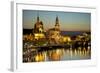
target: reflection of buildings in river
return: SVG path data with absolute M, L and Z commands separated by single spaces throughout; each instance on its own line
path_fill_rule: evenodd
M 36 62 L 49 61 L 58 61 L 63 60 L 69 59 L 67 60 L 74 59 L 79 59 L 77 60 L 82 59 L 86 59 L 90 58 L 91 52 L 91 50 L 89 46 L 86 51 L 86 48 L 82 48 L 80 47 L 74 50 L 70 48 L 71 49 L 63 49 L 65 48 L 53 50 L 45 51 L 37 53 L 34 57 L 34 61 Z M 65 58 L 66 59 L 64 59 L 64 58 Z
M 48 57 L 50 61 L 57 61 L 61 60 L 61 58 L 63 54 L 63 50 L 59 49 L 58 49 L 56 50 L 55 50 L 48 52 Z
M 38 62 L 45 61 L 45 54 L 43 53 L 38 53 L 34 58 L 35 61 Z
M 70 50 L 71 57 L 72 56 L 79 56 L 80 58 L 88 56 L 90 56 L 90 48 L 87 48 L 87 51 L 86 48 L 83 48 L 83 50 L 80 46 L 76 51 L 76 49 L 74 50 Z

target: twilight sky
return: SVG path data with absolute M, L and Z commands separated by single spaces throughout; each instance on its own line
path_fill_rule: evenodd
M 42 21 L 44 25 L 44 29 L 46 30 L 54 27 L 56 18 L 56 16 L 58 16 L 61 30 L 72 31 L 89 31 L 91 27 L 91 14 L 90 13 L 86 13 L 72 12 L 61 12 L 57 11 L 59 12 L 53 11 L 43 11 L 29 10 L 23 10 L 23 28 L 31 29 L 34 28 L 34 23 L 35 25 L 37 18 L 38 13 L 39 15 L 40 21 Z

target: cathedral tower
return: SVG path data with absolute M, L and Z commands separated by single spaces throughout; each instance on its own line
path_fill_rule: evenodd
M 57 15 L 55 25 L 55 29 L 60 30 L 60 28 L 59 19 Z
M 43 33 L 44 31 L 43 27 L 43 23 L 44 22 L 40 21 L 39 16 L 39 14 L 37 14 L 37 18 L 36 22 L 34 26 L 34 33 Z

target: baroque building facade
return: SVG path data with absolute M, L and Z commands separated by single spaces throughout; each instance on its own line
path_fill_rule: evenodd
M 39 16 L 37 16 L 37 20 L 34 26 L 33 32 L 34 38 L 34 39 L 38 40 L 44 38 L 45 38 L 44 32 L 43 23 L 44 22 L 40 21 Z
M 62 37 L 60 33 L 61 33 L 60 28 L 59 19 L 57 15 L 55 23 L 55 27 L 50 29 L 49 30 L 49 44 L 60 44 L 61 40 Z

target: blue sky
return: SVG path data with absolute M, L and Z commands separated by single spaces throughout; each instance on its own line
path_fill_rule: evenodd
M 23 28 L 30 29 L 34 28 L 34 24 L 36 23 L 37 15 L 39 14 L 40 21 L 42 21 L 44 25 L 44 29 L 46 30 L 54 27 L 56 18 L 56 16 L 58 16 L 61 30 L 70 31 L 89 31 L 90 30 L 91 20 L 91 14 L 90 13 L 86 13 L 72 12 L 66 12 L 52 11 L 44 11 L 30 10 L 23 10 Z

